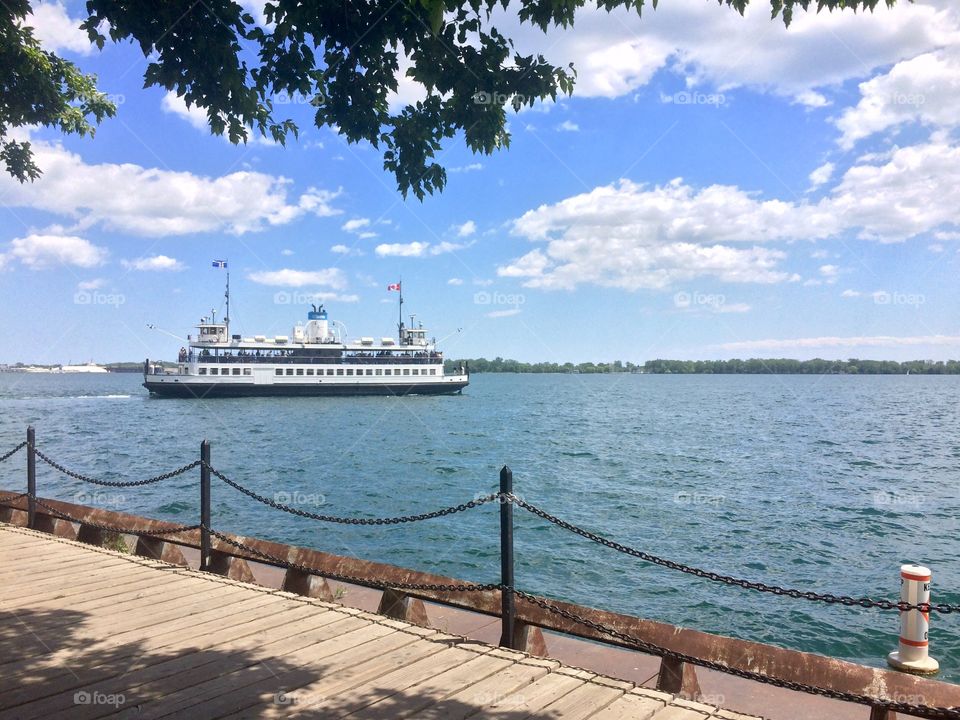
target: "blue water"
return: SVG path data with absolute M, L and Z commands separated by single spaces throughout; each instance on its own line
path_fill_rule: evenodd
M 960 377 L 476 375 L 462 397 L 187 400 L 150 399 L 136 375 L 66 376 L 0 374 L 0 451 L 23 440 L 27 423 L 37 427 L 38 446 L 68 467 L 106 479 L 137 479 L 195 460 L 203 437 L 212 441 L 212 464 L 229 476 L 269 497 L 283 492 L 305 510 L 362 517 L 424 512 L 496 491 L 500 466 L 512 466 L 517 494 L 577 524 L 652 553 L 718 572 L 818 592 L 896 598 L 899 564 L 912 561 L 929 565 L 934 571 L 934 602 L 960 603 L 957 520 L 960 516 Z M 517 510 L 518 587 L 557 598 L 735 636 L 882 666 L 897 637 L 897 613 L 821 605 L 728 587 L 645 564 L 554 527 Z M 363 527 L 323 525 L 265 508 L 214 480 L 213 522 L 218 528 L 482 582 L 499 581 L 497 508 L 489 505 L 457 516 L 406 526 Z M 40 494 L 187 523 L 198 522 L 197 472 L 151 487 L 117 490 L 82 485 L 40 465 Z M 941 661 L 943 679 L 960 682 L 960 616 L 932 616 L 931 653 Z M 0 487 L 23 487 L 23 454 L 0 467 Z

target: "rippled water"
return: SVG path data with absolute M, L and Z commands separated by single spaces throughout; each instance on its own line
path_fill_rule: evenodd
M 0 375 L 0 451 L 22 440 L 28 422 L 37 426 L 38 445 L 66 466 L 107 479 L 136 479 L 195 460 L 201 439 L 210 438 L 214 465 L 243 484 L 271 497 L 282 492 L 308 510 L 363 517 L 423 512 L 495 491 L 500 465 L 512 466 L 517 494 L 573 522 L 649 552 L 718 572 L 814 591 L 896 598 L 899 564 L 914 561 L 933 567 L 935 602 L 960 603 L 957 529 L 960 516 L 960 377 L 476 375 L 464 395 L 455 397 L 178 400 L 148 399 L 136 375 L 82 376 Z M 528 591 L 697 628 L 878 665 L 896 645 L 897 613 L 824 606 L 727 587 L 644 564 L 551 526 L 517 510 L 517 584 Z M 258 505 L 215 480 L 213 520 L 218 528 L 483 582 L 498 580 L 497 514 L 493 506 L 415 525 L 367 528 L 320 525 Z M 82 485 L 40 465 L 40 494 L 182 522 L 197 522 L 198 484 L 195 472 L 152 487 L 117 491 Z M 931 653 L 941 661 L 944 679 L 960 682 L 960 617 L 933 616 Z M 23 483 L 22 455 L 0 467 L 0 486 L 19 489 Z

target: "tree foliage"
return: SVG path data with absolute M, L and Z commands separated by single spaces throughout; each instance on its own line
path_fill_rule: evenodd
M 35 126 L 53 127 L 64 133 L 85 135 L 94 133 L 94 125 L 115 114 L 116 108 L 105 95 L 97 90 L 95 77 L 81 73 L 74 64 L 43 49 L 25 20 L 30 11 L 28 0 L 4 0 L 0 12 L 0 158 L 9 173 L 21 182 L 38 178 L 41 172 L 34 161 L 29 141 L 12 138 L 10 130 L 17 128 Z
M 255 131 L 282 143 L 299 129 L 292 119 L 279 116 L 277 96 L 308 97 L 317 127 L 333 126 L 350 142 L 368 141 L 382 152 L 384 168 L 395 175 L 400 191 L 421 197 L 444 188 L 447 174 L 437 158 L 443 142 L 460 134 L 472 152 L 489 154 L 510 144 L 506 123 L 507 111 L 574 91 L 575 70 L 572 65 L 554 66 L 539 54 L 523 55 L 494 24 L 493 13 L 500 7 L 543 31 L 570 27 L 586 0 L 387 0 L 269 0 L 264 7 L 268 27 L 261 27 L 235 0 L 88 0 L 84 29 L 101 49 L 107 40 L 137 42 L 148 62 L 143 84 L 165 88 L 207 112 L 211 130 L 238 144 Z M 5 0 L 1 69 L 6 85 L 15 85 L 22 104 L 19 110 L 4 96 L 0 132 L 32 122 L 59 126 L 65 132 L 90 132 L 89 117 L 98 122 L 113 109 L 97 101 L 91 80 L 67 62 L 41 50 L 20 21 L 29 10 L 29 0 Z M 873 9 L 881 2 L 892 6 L 896 0 L 770 0 L 771 16 L 789 24 L 796 9 Z M 427 88 L 427 98 L 391 113 L 388 94 L 397 90 L 402 56 L 411 62 L 405 74 Z M 17 178 L 37 177 L 28 146 L 13 144 L 7 167 Z M 644 0 L 596 0 L 597 7 L 609 11 L 621 7 L 641 14 Z M 717 0 L 742 14 L 750 0 Z

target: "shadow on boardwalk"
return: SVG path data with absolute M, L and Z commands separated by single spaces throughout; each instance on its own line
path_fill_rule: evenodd
M 469 702 L 442 698 L 428 707 L 415 688 L 401 691 L 378 686 L 376 678 L 364 686 L 325 698 L 297 691 L 347 670 L 332 659 L 301 665 L 264 651 L 191 647 L 163 648 L 162 634 L 149 639 L 141 637 L 143 630 L 122 630 L 113 636 L 102 624 L 108 610 L 93 614 L 70 609 L 54 610 L 37 607 L 0 608 L 0 719 L 125 717 L 157 718 L 180 712 L 185 717 L 208 718 L 232 716 L 242 718 L 341 717 L 378 702 L 376 715 L 383 717 L 453 718 L 474 716 L 510 720 L 557 717 L 547 712 L 533 715 L 519 707 L 511 708 L 510 697 L 475 697 Z M 239 641 L 252 649 L 260 645 L 260 633 Z M 484 707 L 493 701 L 505 707 L 501 710 Z M 0 590 L 0 606 L 14 604 L 16 600 L 5 602 Z

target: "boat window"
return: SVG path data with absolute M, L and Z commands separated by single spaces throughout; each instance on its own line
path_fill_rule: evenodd
M 296 375 L 301 376 L 305 375 L 304 374 L 304 370 L 302 368 L 298 368 L 297 370 L 296 368 Z
M 410 369 L 406 368 L 404 368 L 403 371 L 403 375 L 410 375 Z
M 366 368 L 366 375 L 368 376 L 372 376 L 373 374 L 373 370 L 368 368 L 367 370 Z
M 252 370 L 249 368 L 244 368 L 243 371 L 243 375 L 248 376 L 252 374 Z
M 341 368 L 336 370 L 336 374 L 341 377 L 344 373 L 343 369 Z
M 419 370 L 417 369 L 413 369 L 412 374 L 415 375 L 419 375 Z
M 434 368 L 430 369 L 430 375 L 436 375 L 436 369 L 432 369 Z
M 306 375 L 310 376 L 314 375 L 314 369 L 312 368 L 308 368 L 306 371 Z
M 241 368 L 233 368 L 232 374 L 235 376 L 239 376 L 241 374 L 240 369 Z
M 278 377 L 279 376 L 283 375 L 283 369 L 279 368 L 278 367 L 275 371 L 275 373 Z
M 379 376 L 383 374 L 383 373 L 382 369 L 379 369 L 379 368 L 375 370 L 375 375 Z
M 216 368 L 210 368 L 210 370 L 209 374 L 212 375 L 218 375 L 218 369 Z
M 201 375 L 206 375 L 207 373 L 207 369 L 202 367 L 200 369 L 199 367 L 198 374 Z
M 289 368 L 287 369 L 286 370 L 286 375 L 288 376 L 292 376 L 294 373 L 293 369 Z
M 328 368 L 326 371 L 326 375 L 330 376 L 334 374 L 334 370 L 332 368 Z
M 390 369 L 385 369 L 383 374 L 388 376 L 392 374 L 392 370 Z
M 346 375 L 353 375 L 353 369 L 347 369 L 346 371 Z

